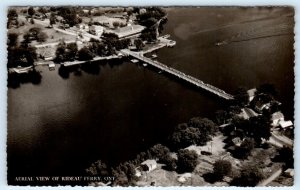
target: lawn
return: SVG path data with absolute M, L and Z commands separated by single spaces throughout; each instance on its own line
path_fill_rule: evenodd
M 46 33 L 48 37 L 46 41 L 42 43 L 46 43 L 57 42 L 61 39 L 63 39 L 67 41 L 71 40 L 75 40 L 77 38 L 74 36 L 65 34 L 57 31 L 51 28 L 48 28 L 43 25 L 37 23 L 33 24 L 29 23 L 31 22 L 26 21 L 26 19 L 21 17 L 21 18 L 18 19 L 20 24 L 21 23 L 24 22 L 24 25 L 17 28 L 13 27 L 9 29 L 8 28 L 8 33 L 15 33 L 19 34 L 18 42 L 21 43 L 19 42 L 23 41 L 23 35 L 30 29 L 34 27 L 42 28 L 40 30 Z M 41 44 L 41 43 L 34 41 L 32 41 L 31 45 Z

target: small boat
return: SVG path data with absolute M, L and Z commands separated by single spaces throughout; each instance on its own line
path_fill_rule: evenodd
M 157 58 L 158 56 L 156 54 L 152 54 L 151 58 L 152 57 L 153 58 Z
M 214 44 L 217 46 L 219 46 L 227 44 L 227 42 L 225 41 L 221 42 L 218 42 Z
M 134 63 L 138 63 L 140 61 L 137 59 L 131 59 L 131 62 Z
M 148 64 L 147 63 L 143 63 L 143 65 L 145 68 Z

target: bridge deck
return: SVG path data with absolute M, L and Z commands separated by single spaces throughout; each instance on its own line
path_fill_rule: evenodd
M 142 61 L 151 65 L 164 71 L 193 84 L 206 90 L 217 95 L 218 96 L 228 100 L 234 99 L 234 97 L 220 89 L 209 84 L 207 84 L 200 80 L 194 77 L 187 75 L 184 73 L 173 68 L 167 66 L 157 61 L 155 61 L 149 58 L 144 57 L 143 54 L 144 53 L 139 53 L 133 52 L 129 50 L 125 49 L 124 49 L 120 51 L 125 55 L 129 55 L 134 57 Z

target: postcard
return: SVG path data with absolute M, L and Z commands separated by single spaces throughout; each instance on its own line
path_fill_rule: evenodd
M 294 182 L 294 85 L 295 81 L 294 66 L 294 39 L 295 11 L 293 6 L 255 6 L 251 7 L 233 6 L 229 7 L 207 6 L 166 7 L 148 6 L 125 7 L 119 6 L 75 6 L 11 6 L 7 8 L 7 179 L 9 186 L 127 186 L 145 187 L 198 186 L 223 186 L 293 186 Z

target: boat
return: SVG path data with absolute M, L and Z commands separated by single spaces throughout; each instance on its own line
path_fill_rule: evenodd
M 151 58 L 152 57 L 153 58 L 157 58 L 158 56 L 156 54 L 152 54 Z
M 137 59 L 131 59 L 131 62 L 134 63 L 138 63 L 140 61 Z
M 227 44 L 227 42 L 225 41 L 221 42 L 218 42 L 214 44 L 217 46 L 219 46 Z
M 145 68 L 148 64 L 147 63 L 143 63 L 143 65 Z

